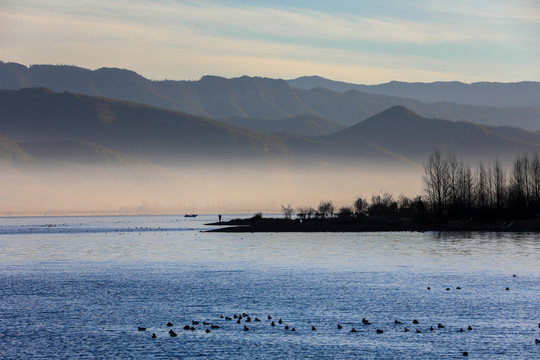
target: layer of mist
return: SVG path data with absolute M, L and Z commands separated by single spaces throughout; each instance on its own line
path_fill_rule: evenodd
M 177 214 L 192 213 L 205 214 L 227 213 L 252 214 L 257 212 L 270 213 L 279 213 L 282 205 L 291 204 L 294 209 L 303 206 L 316 206 L 322 201 L 331 200 L 337 206 L 351 205 L 358 196 L 370 197 L 372 193 L 390 192 L 397 196 L 401 193 L 410 196 L 421 193 L 421 166 L 400 167 L 398 177 L 395 169 L 372 166 L 352 167 L 328 164 L 324 166 L 293 166 L 273 164 L 216 164 L 207 163 L 196 165 L 170 166 L 138 165 L 117 166 L 73 165 L 6 167 L 2 170 L 4 174 L 0 179 L 0 216 L 33 215 L 138 214 Z

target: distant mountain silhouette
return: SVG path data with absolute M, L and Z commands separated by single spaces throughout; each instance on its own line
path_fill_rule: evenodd
M 255 118 L 231 117 L 223 120 L 224 122 L 245 128 L 265 133 L 294 133 L 305 136 L 327 135 L 338 131 L 346 127 L 345 126 L 322 117 L 314 115 L 302 115 L 282 120 L 259 119 Z
M 380 146 L 392 152 L 417 161 L 422 161 L 431 152 L 434 147 L 453 152 L 464 158 L 475 159 L 486 158 L 490 159 L 496 156 L 500 158 L 512 157 L 522 151 L 534 151 L 540 147 L 540 133 L 526 131 L 518 128 L 489 126 L 475 124 L 467 122 L 454 122 L 446 120 L 430 119 L 421 116 L 403 106 L 394 106 L 353 126 L 327 136 L 317 137 L 317 140 L 331 143 L 350 144 L 369 142 Z
M 395 97 L 351 90 L 343 93 L 320 88 L 306 90 L 292 87 L 286 81 L 273 79 L 246 76 L 230 79 L 214 76 L 205 76 L 198 81 L 151 81 L 129 70 L 104 68 L 93 71 L 73 66 L 34 65 L 29 68 L 19 64 L 0 62 L 0 88 L 11 89 L 21 89 L 27 87 L 46 87 L 58 92 L 66 91 L 83 94 L 138 102 L 192 114 L 218 119 L 237 117 L 281 120 L 302 115 L 310 115 L 319 116 L 346 125 L 352 125 L 395 105 L 404 105 L 424 117 L 454 120 L 464 120 L 481 124 L 515 126 L 530 130 L 540 130 L 540 108 L 525 107 L 511 108 L 502 108 L 473 105 L 464 105 L 447 102 L 425 103 L 403 97 Z M 523 99 L 532 97 L 538 99 L 535 92 L 531 90 L 531 94 L 523 95 Z M 531 83 L 534 91 L 536 83 Z M 505 88 L 511 84 L 501 84 Z
M 375 85 L 363 85 L 331 80 L 318 76 L 304 76 L 295 79 L 287 80 L 290 86 L 302 89 L 312 89 L 320 87 L 343 93 L 349 90 L 356 90 L 375 94 L 408 98 L 424 102 L 449 102 L 463 104 L 502 107 L 540 107 L 540 82 L 525 81 L 513 83 L 479 82 L 468 84 L 456 81 L 424 83 L 417 82 L 411 83 L 394 81 L 387 83 Z

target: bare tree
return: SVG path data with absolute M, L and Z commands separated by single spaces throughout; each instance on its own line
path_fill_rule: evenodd
M 354 201 L 353 206 L 356 216 L 361 216 L 366 214 L 368 206 L 368 201 L 360 197 L 359 197 Z
M 283 214 L 286 219 L 291 219 L 293 212 L 293 210 L 290 204 L 286 205 L 288 206 L 281 205 L 282 211 Z
M 433 153 L 429 156 L 426 164 L 424 164 L 424 170 L 425 172 L 423 176 L 424 187 L 428 200 L 432 205 L 434 212 L 440 215 L 444 214 L 446 210 L 449 188 L 448 161 L 444 160 L 439 149 L 435 149 Z
M 333 204 L 332 201 L 321 201 L 318 208 L 318 212 L 324 217 L 330 216 L 331 217 L 334 213 L 335 209 Z

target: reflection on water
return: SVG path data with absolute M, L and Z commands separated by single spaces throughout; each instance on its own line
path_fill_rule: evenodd
M 468 351 L 472 358 L 539 358 L 540 350 L 533 338 L 540 338 L 540 245 L 536 234 L 415 233 L 230 234 L 203 233 L 204 223 L 217 220 L 215 216 L 200 216 L 196 218 L 138 216 L 132 217 L 2 218 L 0 222 L 0 351 L 4 358 L 105 358 L 193 357 L 226 358 L 250 357 L 259 358 L 461 358 L 462 351 Z M 249 324 L 250 332 L 243 332 L 244 322 L 225 321 L 220 315 L 232 316 L 243 311 L 259 317 L 264 321 Z M 204 327 L 186 332 L 181 329 L 192 320 L 208 321 L 221 327 L 207 334 Z M 281 327 L 270 327 L 267 314 L 282 318 L 298 331 L 292 333 Z M 174 322 L 178 338 L 168 337 L 167 321 Z M 362 317 L 368 318 L 373 325 L 362 325 Z M 459 329 L 470 325 L 473 330 L 460 333 Z M 137 326 L 147 326 L 147 332 L 137 332 Z M 343 325 L 344 331 L 337 331 L 337 323 Z M 360 332 L 349 333 L 353 326 Z M 446 328 L 436 328 L 442 322 Z

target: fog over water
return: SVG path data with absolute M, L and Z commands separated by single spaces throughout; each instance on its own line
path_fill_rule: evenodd
M 320 201 L 332 200 L 336 207 L 349 205 L 359 196 L 370 198 L 373 193 L 390 192 L 396 197 L 400 195 L 414 196 L 422 192 L 421 165 L 402 166 L 398 168 L 382 168 L 378 166 L 326 164 L 319 165 L 263 164 L 218 164 L 202 163 L 189 165 L 166 166 L 144 165 L 119 166 L 65 165 L 26 167 L 22 168 L 4 167 L 0 183 L 0 215 L 115 214 L 219 213 L 279 212 L 282 205 L 291 204 L 293 208 L 304 206 L 317 206 Z

